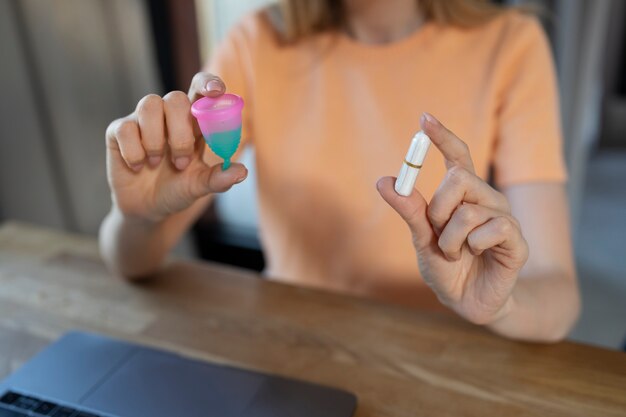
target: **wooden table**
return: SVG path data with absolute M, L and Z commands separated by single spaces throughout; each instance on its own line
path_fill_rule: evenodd
M 360 398 L 356 416 L 509 416 L 626 416 L 626 354 L 572 343 L 538 345 L 508 341 L 453 317 L 414 311 L 360 299 L 268 282 L 249 272 L 211 264 L 172 261 L 155 279 L 139 284 L 130 284 L 110 275 L 100 261 L 95 240 L 14 223 L 5 223 L 0 229 L 0 378 L 5 376 L 46 345 L 69 329 L 84 329 L 185 353 L 190 356 L 245 367 L 347 389 Z

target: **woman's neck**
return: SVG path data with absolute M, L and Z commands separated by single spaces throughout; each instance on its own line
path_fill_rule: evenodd
M 371 44 L 386 44 L 404 38 L 418 29 L 423 23 L 423 17 L 419 9 L 417 0 L 344 0 L 346 16 L 347 31 L 351 37 L 360 42 Z

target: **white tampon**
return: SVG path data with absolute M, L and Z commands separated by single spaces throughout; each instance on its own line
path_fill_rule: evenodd
M 394 187 L 397 193 L 404 196 L 409 196 L 413 191 L 417 177 L 431 143 L 430 139 L 422 130 L 415 134 L 412 140 Z

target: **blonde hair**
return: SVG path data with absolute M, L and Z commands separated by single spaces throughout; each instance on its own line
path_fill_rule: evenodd
M 345 24 L 345 11 L 341 0 L 280 0 L 280 6 L 283 40 L 290 43 L 321 32 L 341 29 Z M 443 25 L 451 25 L 466 28 L 477 26 L 490 20 L 502 11 L 503 7 L 492 3 L 487 0 L 416 0 L 425 19 Z

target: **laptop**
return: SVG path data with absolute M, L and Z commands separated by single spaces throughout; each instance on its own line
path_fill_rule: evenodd
M 351 417 L 356 406 L 356 397 L 351 393 L 306 382 L 194 360 L 172 353 L 82 332 L 70 332 L 46 348 L 0 384 L 0 417 L 46 416 L 61 417 L 320 417 Z

